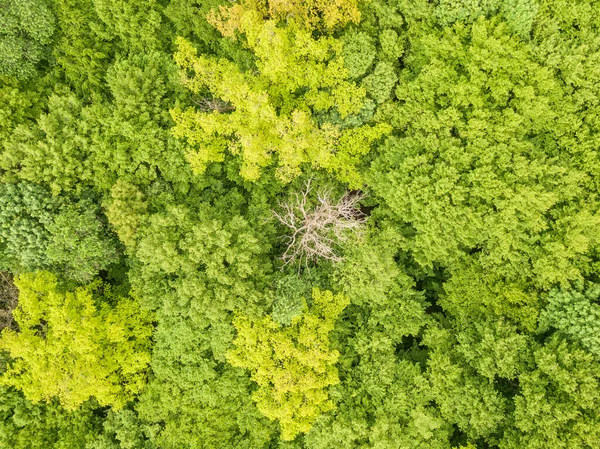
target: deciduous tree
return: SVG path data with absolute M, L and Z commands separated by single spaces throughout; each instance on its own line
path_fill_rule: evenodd
M 32 274 L 23 274 L 17 278 L 16 284 L 19 289 L 19 305 L 14 314 L 20 330 L 3 329 L 0 339 L 0 347 L 9 353 L 12 359 L 0 380 L 5 385 L 9 385 L 23 391 L 26 397 L 35 403 L 57 398 L 66 409 L 75 409 L 92 396 L 102 405 L 109 405 L 117 409 L 121 408 L 143 390 L 146 382 L 146 371 L 149 365 L 152 328 L 150 314 L 143 310 L 135 300 L 130 298 L 109 298 L 116 302 L 112 307 L 107 298 L 95 298 L 101 285 L 97 283 L 70 291 L 61 291 L 53 275 L 45 271 Z
M 259 410 L 271 420 L 278 420 L 281 426 L 282 440 L 293 440 L 298 433 L 307 432 L 319 415 L 332 409 L 335 405 L 328 399 L 327 388 L 339 382 L 335 365 L 340 353 L 329 348 L 328 335 L 333 329 L 336 320 L 348 303 L 348 298 L 341 294 L 335 295 L 331 292 L 314 289 L 312 306 L 304 314 L 293 319 L 290 326 L 282 328 L 269 316 L 256 320 L 240 315 L 233 320 L 238 334 L 234 342 L 236 348 L 227 353 L 227 360 L 234 366 L 250 369 L 252 379 L 258 384 L 259 389 L 252 394 Z

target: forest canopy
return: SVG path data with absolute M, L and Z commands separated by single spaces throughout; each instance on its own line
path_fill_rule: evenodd
M 598 449 L 600 443 L 600 0 L 0 0 L 0 449 Z

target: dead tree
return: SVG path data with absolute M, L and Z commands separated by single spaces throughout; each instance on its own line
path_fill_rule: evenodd
M 13 315 L 13 310 L 17 307 L 18 301 L 18 288 L 14 285 L 12 276 L 10 273 L 0 272 L 0 330 L 6 328 L 17 330 L 17 324 L 14 320 Z
M 202 112 L 211 112 L 215 111 L 219 113 L 226 113 L 235 111 L 235 107 L 230 103 L 217 98 L 201 98 L 199 99 L 193 99 L 192 101 L 197 104 Z
M 309 201 L 311 190 L 310 180 L 303 191 L 295 193 L 290 201 L 280 203 L 280 211 L 272 211 L 273 216 L 290 231 L 283 237 L 287 243 L 287 248 L 282 257 L 285 266 L 296 263 L 307 266 L 309 262 L 316 262 L 321 259 L 339 262 L 342 258 L 339 253 L 340 246 L 354 234 L 360 233 L 366 221 L 366 217 L 358 207 L 359 203 L 365 196 L 360 193 L 346 193 L 335 202 L 331 197 L 331 191 L 325 191 L 317 194 L 316 204 L 312 205 Z

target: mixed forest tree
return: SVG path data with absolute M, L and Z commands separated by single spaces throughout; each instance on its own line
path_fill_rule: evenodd
M 600 0 L 0 0 L 0 449 L 50 449 L 598 449 L 600 441 Z

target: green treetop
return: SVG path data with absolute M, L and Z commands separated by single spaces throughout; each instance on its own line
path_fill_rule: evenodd
M 256 320 L 241 315 L 233 320 L 238 333 L 234 343 L 237 347 L 228 353 L 227 358 L 232 365 L 249 369 L 253 380 L 258 384 L 259 388 L 253 395 L 259 410 L 270 419 L 279 421 L 282 429 L 282 437 L 285 441 L 294 439 L 298 433 L 307 432 L 319 415 L 334 408 L 333 402 L 329 399 L 326 388 L 339 382 L 335 365 L 339 356 L 338 351 L 329 349 L 329 334 L 333 329 L 336 320 L 349 302 L 346 296 L 314 288 L 313 293 L 313 304 L 308 312 L 293 319 L 290 327 L 281 327 L 269 316 Z
M 27 79 L 35 74 L 36 65 L 49 54 L 47 46 L 51 43 L 55 28 L 55 19 L 49 6 L 44 0 L 3 0 L 0 4 L 0 75 L 12 75 L 19 79 Z
M 357 168 L 360 158 L 370 150 L 370 144 L 390 129 L 385 124 L 344 129 L 330 123 L 317 124 L 312 118 L 313 112 L 335 110 L 343 117 L 360 112 L 364 103 L 365 89 L 348 80 L 349 76 L 343 62 L 341 42 L 328 36 L 314 38 L 309 30 L 293 25 L 281 28 L 275 20 L 265 20 L 252 8 L 241 14 L 232 31 L 221 22 L 216 23 L 223 34 L 243 33 L 244 43 L 256 57 L 256 70 L 242 72 L 237 65 L 227 60 L 206 56 L 198 56 L 193 46 L 182 38 L 178 39 L 179 50 L 175 58 L 184 75 L 184 82 L 193 93 L 206 96 L 204 111 L 175 109 L 171 112 L 175 121 L 174 136 L 186 140 L 191 147 L 186 156 L 196 173 L 203 173 L 208 163 L 223 161 L 225 150 L 241 156 L 243 164 L 240 172 L 243 178 L 254 181 L 259 178 L 263 169 L 276 161 L 278 178 L 285 183 L 300 174 L 302 163 L 309 163 L 316 168 L 323 168 L 336 174 L 340 180 L 356 187 L 362 186 L 362 179 Z
M 12 359 L 5 373 L 0 379 L 1 383 L 21 390 L 31 402 L 49 401 L 56 396 L 65 408 L 74 409 L 91 397 L 95 397 L 101 405 L 109 405 L 115 408 L 121 408 L 144 388 L 146 380 L 146 370 L 150 361 L 151 316 L 140 308 L 135 300 L 121 297 L 113 308 L 106 302 L 98 302 L 95 297 L 101 285 L 95 284 L 64 292 L 59 289 L 55 276 L 46 272 L 20 275 L 15 282 L 20 291 L 18 308 L 13 313 L 19 327 L 18 331 L 4 329 L 0 337 L 0 348 L 9 352 Z

